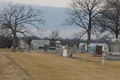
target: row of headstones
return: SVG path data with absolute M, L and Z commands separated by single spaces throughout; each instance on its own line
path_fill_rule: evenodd
M 73 50 L 74 52 L 72 52 L 70 51 L 70 52 L 68 52 L 68 45 L 65 45 L 65 48 L 63 49 L 61 44 L 61 49 L 62 50 L 61 53 L 59 54 L 59 56 L 63 56 L 63 57 L 72 57 L 73 53 L 75 53 L 77 51 L 77 46 L 75 44 L 73 48 Z M 100 51 L 102 51 L 102 47 L 101 46 L 96 46 L 96 51 L 97 51 L 97 54 L 101 55 L 102 53 Z M 25 47 L 25 52 L 29 52 L 30 49 L 32 49 L 32 46 L 27 46 Z M 104 65 L 104 58 L 105 56 L 102 56 L 101 64 Z M 84 57 L 83 61 L 86 61 L 87 60 L 87 56 Z M 80 59 L 79 57 L 73 57 L 73 58 Z M 38 49 L 35 47 L 35 50 Z M 100 53 L 101 53 L 101 54 Z
M 66 49 L 62 49 L 64 50 L 58 55 L 60 56 L 67 57 L 71 57 L 75 59 L 80 59 L 80 57 L 72 57 L 73 53 L 74 52 L 69 51 L 69 53 Z M 85 56 L 83 60 L 83 61 L 87 61 L 87 56 Z
M 39 49 L 35 46 L 32 47 L 32 45 L 28 46 L 27 44 L 25 47 L 25 52 L 29 52 L 31 50 L 37 51 Z M 63 46 L 61 45 L 54 50 L 57 50 L 59 52 L 61 52 L 63 48 Z M 77 45 L 74 45 L 73 48 L 73 53 L 77 53 Z M 44 51 L 48 51 L 49 47 L 50 46 L 44 45 Z M 68 45 L 65 45 L 64 50 L 65 48 L 68 52 Z

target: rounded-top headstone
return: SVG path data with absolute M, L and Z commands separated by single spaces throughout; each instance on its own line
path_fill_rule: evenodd
M 116 37 L 115 39 L 113 39 L 109 42 L 112 43 L 120 43 L 120 39 L 119 41 Z
M 57 41 L 55 42 L 60 44 L 62 42 L 59 41 Z

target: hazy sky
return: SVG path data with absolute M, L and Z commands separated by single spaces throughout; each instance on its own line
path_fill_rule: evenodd
M 37 5 L 35 4 L 43 6 L 47 6 L 60 7 L 67 7 L 71 0 L 0 0 L 1 1 L 5 1 L 14 2 L 28 4 L 34 4 Z

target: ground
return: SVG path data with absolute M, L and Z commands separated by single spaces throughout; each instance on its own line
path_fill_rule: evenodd
M 10 52 L 12 50 L 1 50 L 0 48 L 0 80 L 120 80 L 119 73 L 120 75 L 120 61 L 107 61 L 105 58 L 105 65 L 101 65 L 101 57 L 93 57 L 93 55 L 91 54 L 73 54 L 74 57 L 80 57 L 81 59 L 66 58 L 66 57 L 59 56 L 58 57 L 59 53 L 55 54 L 45 53 L 24 53 L 18 52 L 14 53 Z M 87 61 L 83 61 L 83 60 L 86 55 L 87 57 Z

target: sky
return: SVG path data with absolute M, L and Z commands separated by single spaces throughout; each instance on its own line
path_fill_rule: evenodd
M 46 26 L 42 25 L 43 29 L 47 29 L 47 31 L 41 34 L 43 35 L 40 37 L 49 37 L 51 33 L 52 30 L 58 30 L 60 31 L 60 35 L 59 36 L 63 38 L 73 38 L 73 34 L 82 30 L 84 30 L 79 27 L 75 27 L 71 26 L 73 27 L 69 26 L 67 27 L 63 26 L 59 26 L 64 22 L 64 19 L 68 17 L 65 13 L 65 9 L 69 4 L 71 1 L 72 0 L 30 0 L 32 1 L 28 0 L 0 0 L 0 2 L 11 2 L 20 3 L 24 4 L 35 5 L 42 11 L 44 16 L 46 20 L 46 25 L 44 25 Z M 82 39 L 87 39 L 87 38 L 86 34 Z M 36 32 L 35 29 L 32 29 L 32 32 Z M 34 33 L 38 36 L 40 35 L 38 34 Z M 94 36 L 93 38 L 95 38 Z
M 71 0 L 0 0 L 1 1 L 5 1 L 14 2 L 27 4 L 31 4 L 43 6 L 47 6 L 58 7 L 67 7 L 69 3 Z

